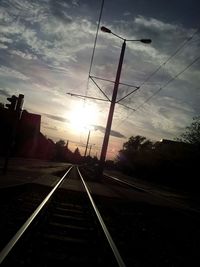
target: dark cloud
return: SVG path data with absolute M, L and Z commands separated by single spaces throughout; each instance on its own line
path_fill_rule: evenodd
M 58 131 L 57 127 L 45 126 L 43 126 L 43 128 L 55 131 Z
M 43 115 L 53 120 L 55 120 L 61 122 L 67 122 L 70 121 L 66 118 L 59 116 L 48 114 L 44 113 Z
M 124 135 L 117 131 L 113 130 L 112 129 L 110 135 L 118 138 L 126 138 Z M 98 125 L 96 125 L 94 126 L 96 130 L 98 130 L 103 133 L 105 132 L 105 127 Z
M 160 20 L 173 23 L 182 24 L 186 27 L 192 27 L 199 24 L 199 14 L 200 2 L 196 0 L 190 1 L 185 0 L 180 2 L 179 0 L 173 0 L 173 6 L 171 1 L 163 1 L 153 0 L 149 1 L 145 0 L 141 1 L 142 0 L 136 0 L 132 1 L 128 0 L 116 0 L 114 1 L 106 1 L 106 7 L 104 13 L 104 17 L 112 23 L 114 19 L 118 19 L 121 16 L 123 8 L 130 13 L 133 18 L 139 14 L 143 14 L 146 17 L 156 17 Z M 114 10 L 114 11 L 111 17 L 109 10 Z
M 68 15 L 69 10 L 68 12 L 70 5 L 65 1 L 59 0 L 55 1 L 54 0 L 50 1 L 50 6 L 52 14 L 58 19 L 65 23 L 71 23 L 72 21 L 72 19 L 70 15 Z
M 7 97 L 11 96 L 9 95 L 11 94 L 6 91 L 7 90 L 0 89 L 0 95 Z

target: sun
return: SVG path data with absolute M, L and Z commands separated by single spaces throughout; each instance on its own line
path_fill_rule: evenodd
M 72 129 L 76 131 L 77 132 L 79 132 L 87 130 L 93 128 L 96 123 L 97 125 L 98 117 L 98 111 L 96 105 L 92 104 L 82 103 L 84 102 L 78 102 L 73 108 L 68 115 Z

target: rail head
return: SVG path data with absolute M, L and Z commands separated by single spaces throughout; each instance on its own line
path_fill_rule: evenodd
M 56 190 L 61 184 L 73 167 L 74 166 L 70 166 L 70 167 L 60 180 L 59 180 L 50 192 L 45 198 L 39 205 L 31 215 L 25 222 L 17 232 L 10 240 L 0 253 L 0 264 L 2 263 L 13 248 L 25 232 L 30 226 L 33 221 L 38 215 L 45 206 Z
M 117 248 L 117 247 L 114 242 L 107 228 L 99 211 L 92 197 L 89 189 L 85 182 L 81 173 L 78 167 L 77 166 L 77 170 L 81 179 L 82 182 L 87 193 L 94 210 L 95 213 L 101 226 L 104 233 L 110 246 L 111 250 L 112 250 L 119 267 L 126 267 L 126 266 Z

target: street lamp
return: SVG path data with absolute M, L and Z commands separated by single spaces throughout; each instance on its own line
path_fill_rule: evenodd
M 102 31 L 106 33 L 111 33 L 113 35 L 126 42 L 127 41 L 138 41 L 144 43 L 149 44 L 153 41 L 150 39 L 133 39 L 135 40 L 130 39 L 126 39 L 114 33 L 109 29 L 103 26 L 101 27 L 101 31 Z
M 107 121 L 104 138 L 101 151 L 99 166 L 99 175 L 100 177 L 103 173 L 104 165 L 105 165 L 105 161 L 107 150 L 110 133 L 111 129 L 113 116 L 115 107 L 117 94 L 120 80 L 121 72 L 124 56 L 126 46 L 126 42 L 129 41 L 136 41 L 141 42 L 147 44 L 151 43 L 151 39 L 140 39 L 136 40 L 126 39 L 114 33 L 109 29 L 103 26 L 101 27 L 101 31 L 106 32 L 104 33 L 109 33 L 119 38 L 119 39 L 123 40 L 122 49 L 121 47 L 121 52 L 119 60 L 118 67 L 115 80 L 112 98 L 111 102 L 108 116 Z

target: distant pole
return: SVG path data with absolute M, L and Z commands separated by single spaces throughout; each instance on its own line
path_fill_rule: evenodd
M 103 143 L 100 157 L 99 168 L 98 172 L 99 176 L 102 176 L 105 163 L 106 156 L 108 145 L 112 122 L 114 111 L 116 100 L 119 84 L 121 73 L 124 56 L 126 45 L 126 41 L 125 39 L 122 45 L 121 52 L 119 60 L 117 72 L 114 86 L 112 98 L 110 106 L 109 113 L 107 121 Z
M 90 145 L 89 152 L 89 156 L 90 156 L 92 145 Z
M 85 150 L 84 157 L 86 157 L 88 147 L 90 135 L 90 129 L 88 133 L 88 134 L 86 147 Z
M 67 140 L 66 147 L 68 150 L 69 141 L 70 140 Z

